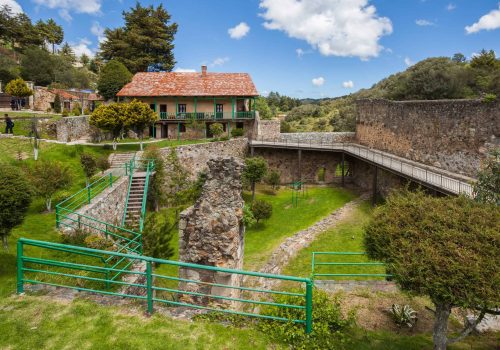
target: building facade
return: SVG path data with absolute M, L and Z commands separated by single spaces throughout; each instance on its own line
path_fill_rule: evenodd
M 158 114 L 159 120 L 151 127 L 150 135 L 157 138 L 181 139 L 211 137 L 210 130 L 210 124 L 217 123 L 222 124 L 225 132 L 230 136 L 232 129 L 243 129 L 243 133 L 247 135 L 253 131 L 254 120 L 257 113 L 256 109 L 255 100 L 258 94 L 251 78 L 247 73 L 207 73 L 207 66 L 202 66 L 201 72 L 148 72 L 135 74 L 131 82 L 124 86 L 117 95 L 120 99 L 125 100 L 137 99 L 148 104 Z

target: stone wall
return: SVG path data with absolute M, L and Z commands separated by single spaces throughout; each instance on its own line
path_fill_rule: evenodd
M 228 141 L 212 142 L 180 146 L 175 148 L 181 165 L 188 171 L 192 178 L 195 178 L 199 172 L 207 170 L 207 163 L 210 159 L 220 157 L 227 157 L 244 158 L 248 151 L 248 140 L 245 138 L 236 138 Z M 162 153 L 165 158 L 171 150 L 171 148 L 162 148 Z
M 276 119 L 268 120 L 264 120 L 256 117 L 253 138 L 260 140 L 268 140 L 277 138 L 280 134 L 280 120 Z
M 73 117 L 65 117 L 58 121 L 57 122 L 57 140 L 63 142 L 69 142 L 88 137 L 90 132 L 89 117 L 87 116 L 75 116 Z
M 111 188 L 107 188 L 96 197 L 92 199 L 91 203 L 78 210 L 77 213 L 82 215 L 91 217 L 101 221 L 120 226 L 125 208 L 125 204 L 128 190 L 128 184 L 129 180 L 128 176 L 123 176 L 115 182 Z M 88 228 L 85 224 L 85 219 L 81 218 L 81 228 Z M 71 229 L 64 228 L 64 224 L 62 227 L 63 231 L 67 233 L 72 233 Z M 101 231 L 94 229 L 90 229 L 90 232 L 99 234 Z M 93 226 L 100 225 L 95 222 L 91 222 Z M 103 223 L 101 229 L 105 230 L 105 226 Z M 70 224 L 74 225 L 74 221 Z
M 179 232 L 179 260 L 183 262 L 233 269 L 242 269 L 243 265 L 244 240 L 243 205 L 241 175 L 243 164 L 234 158 L 218 158 L 209 160 L 207 178 L 200 197 L 193 206 L 180 213 Z M 242 275 L 189 268 L 180 268 L 179 273 L 180 278 L 206 282 L 207 284 L 180 282 L 179 289 L 192 292 L 236 298 L 240 296 L 240 291 L 236 289 L 212 286 L 207 283 L 214 283 L 239 287 L 242 281 Z M 219 299 L 182 295 L 181 300 L 205 305 L 224 304 L 235 304 Z
M 355 132 L 304 132 L 302 133 L 280 133 L 275 140 L 279 142 L 296 142 L 301 143 L 324 144 L 340 143 L 349 142 L 353 142 L 355 138 Z
M 346 157 L 346 160 L 349 164 L 350 170 L 352 175 L 351 178 L 354 185 L 363 191 L 373 191 L 374 175 L 375 168 L 371 165 L 361 160 L 351 157 Z M 388 171 L 378 168 L 377 173 L 377 180 L 376 184 L 377 188 L 377 192 L 380 196 L 385 197 L 389 194 L 391 190 L 397 189 L 405 186 L 408 182 L 408 180 L 402 177 L 396 175 Z
M 358 100 L 357 105 L 358 113 L 356 131 L 356 141 L 362 144 L 419 162 L 442 168 L 446 170 L 474 177 L 482 161 L 489 150 L 500 145 L 500 102 L 486 103 L 476 100 L 403 101 L 370 100 Z

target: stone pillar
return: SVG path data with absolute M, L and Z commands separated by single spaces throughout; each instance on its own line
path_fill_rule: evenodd
M 234 269 L 242 269 L 243 265 L 244 226 L 243 221 L 243 205 L 241 175 L 243 164 L 232 157 L 212 159 L 207 162 L 208 168 L 207 178 L 200 197 L 193 206 L 180 213 L 179 232 L 179 260 L 185 262 Z M 179 273 L 179 278 L 206 282 L 202 284 L 189 282 L 179 282 L 179 289 L 193 292 L 227 297 L 238 298 L 240 294 L 240 290 L 210 285 L 211 284 L 220 284 L 232 286 L 240 286 L 242 279 L 240 275 L 188 268 L 180 268 Z M 185 294 L 180 297 L 181 301 L 205 305 L 221 305 L 234 307 L 237 303 L 221 299 L 202 296 L 194 296 Z

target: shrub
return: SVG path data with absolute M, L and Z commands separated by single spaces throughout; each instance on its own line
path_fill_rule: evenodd
M 257 200 L 252 203 L 251 210 L 255 219 L 257 223 L 261 220 L 269 219 L 272 215 L 272 207 L 271 203 L 261 200 Z
M 147 216 L 142 234 L 143 240 L 143 254 L 152 257 L 162 259 L 168 259 L 172 257 L 174 253 L 174 250 L 171 245 L 172 238 L 177 227 L 177 222 L 172 217 L 171 213 L 165 210 L 164 212 L 156 213 L 152 213 Z
M 69 113 L 67 109 L 63 109 L 62 113 L 62 117 L 68 117 L 69 115 Z
M 86 178 L 87 186 L 89 183 L 89 181 L 92 176 L 96 173 L 97 169 L 97 163 L 95 157 L 87 153 L 81 153 L 80 156 L 80 163 L 83 170 L 85 174 Z
M 497 96 L 495 94 L 489 93 L 483 97 L 482 102 L 487 103 L 491 103 L 496 101 L 497 100 Z
M 258 327 L 272 339 L 289 344 L 294 349 L 337 349 L 340 343 L 344 342 L 346 337 L 345 333 L 354 323 L 355 320 L 353 312 L 344 317 L 340 309 L 340 297 L 330 298 L 326 292 L 315 289 L 313 295 L 312 333 L 306 335 L 304 325 L 290 322 L 285 323 L 281 321 L 265 320 L 258 323 Z M 271 306 L 262 307 L 262 315 L 281 317 L 292 319 L 305 319 L 305 311 L 302 309 L 296 309 Z M 276 303 L 305 306 L 305 302 L 304 297 L 283 295 L 279 295 L 274 298 Z M 298 291 L 300 294 L 304 291 Z
M 410 307 L 409 305 L 405 305 L 401 306 L 398 304 L 393 304 L 390 310 L 391 316 L 395 323 L 400 327 L 407 326 L 405 327 L 412 328 L 416 324 L 417 320 L 417 312 Z
M 81 229 L 77 229 L 72 232 L 73 233 L 67 234 L 62 234 L 62 243 L 70 245 L 82 246 L 86 246 L 85 241 L 86 238 L 91 234 L 86 231 Z
M 232 137 L 240 137 L 244 135 L 244 129 L 242 128 L 235 128 L 231 130 L 231 133 Z
M 214 124 L 210 124 L 209 128 L 210 132 L 213 136 L 213 137 L 217 139 L 222 135 L 224 131 L 223 126 L 221 123 L 212 123 Z
M 72 109 L 72 114 L 76 116 L 82 115 L 81 114 L 81 106 L 77 103 L 75 103 L 73 108 Z
M 101 174 L 104 174 L 104 170 L 105 171 L 110 168 L 110 163 L 108 159 L 108 156 L 104 155 L 100 157 L 99 157 L 96 162 L 96 165 L 99 170 L 101 170 Z
M 478 172 L 477 181 L 473 186 L 475 200 L 482 203 L 491 203 L 500 206 L 500 149 L 498 149 L 490 152 L 482 169 Z
M 56 94 L 54 100 L 54 112 L 57 113 L 61 113 L 61 98 L 59 94 Z
M 281 180 L 280 174 L 278 171 L 274 170 L 270 171 L 265 180 L 266 182 L 273 190 L 274 191 L 278 190 L 280 188 Z
M 85 108 L 84 111 L 84 115 L 90 115 L 91 113 L 90 109 L 89 108 Z
M 87 235 L 84 239 L 85 246 L 86 246 L 93 249 L 106 250 L 111 250 L 114 244 L 115 243 L 111 240 L 96 234 L 89 234 L 91 235 Z
M 55 161 L 41 160 L 43 161 L 35 163 L 29 172 L 31 182 L 37 195 L 41 197 L 45 200 L 47 212 L 51 211 L 52 198 L 57 191 L 71 184 L 71 174 L 69 168 L 59 162 Z
M 249 227 L 253 226 L 256 222 L 256 220 L 250 206 L 246 205 L 244 205 L 243 212 L 243 222 L 245 226 L 245 227 Z
M 255 184 L 263 179 L 267 172 L 267 161 L 262 157 L 253 157 L 245 159 L 245 167 L 242 175 L 245 181 L 251 184 L 252 194 L 252 202 L 255 198 Z

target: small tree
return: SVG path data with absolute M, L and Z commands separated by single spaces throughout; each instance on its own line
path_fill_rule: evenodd
M 0 174 L 0 235 L 2 239 L 4 249 L 8 249 L 8 237 L 13 228 L 22 223 L 31 202 L 31 188 L 29 183 L 23 173 L 18 168 L 6 164 L 2 164 Z
M 6 85 L 5 89 L 6 93 L 17 98 L 18 109 L 20 109 L 21 108 L 20 99 L 26 97 L 30 96 L 34 93 L 33 92 L 27 85 L 25 81 L 21 78 L 17 78 L 17 79 L 12 80 Z
M 177 223 L 172 214 L 165 210 L 165 212 L 159 213 L 152 213 L 147 216 L 142 234 L 143 246 L 143 254 L 149 256 L 160 259 L 170 259 L 174 254 L 174 250 L 171 244 L 175 231 L 177 228 Z
M 107 105 L 100 105 L 96 108 L 92 114 L 89 119 L 89 124 L 98 128 L 105 131 L 111 132 L 113 136 L 114 141 L 113 145 L 113 149 L 116 150 L 116 139 L 124 129 L 124 125 L 125 105 L 121 104 L 114 103 Z
M 272 190 L 275 191 L 279 189 L 280 188 L 281 180 L 280 174 L 278 171 L 274 170 L 273 170 L 269 172 L 265 180 L 268 185 L 271 186 Z
M 143 139 L 144 129 L 155 122 L 158 118 L 158 115 L 152 110 L 148 104 L 139 101 L 135 99 L 126 105 L 125 103 L 124 112 L 124 126 L 133 130 L 137 133 L 140 139 L 140 146 L 141 152 L 143 149 Z
M 252 196 L 252 203 L 255 198 L 255 184 L 263 179 L 267 172 L 267 163 L 265 159 L 261 157 L 252 157 L 245 159 L 245 168 L 243 172 L 243 177 L 251 184 Z
M 420 191 L 413 193 L 407 190 L 388 196 L 386 204 L 376 209 L 372 220 L 366 230 L 365 245 L 369 257 L 386 263 L 391 274 L 402 290 L 419 295 L 428 295 L 436 307 L 433 337 L 435 350 L 445 350 L 448 344 L 461 340 L 471 332 L 489 310 L 497 306 L 500 299 L 500 273 L 498 261 L 500 254 L 500 218 L 496 205 L 482 204 L 465 197 L 430 197 Z M 447 334 L 448 320 L 453 306 L 479 310 L 479 316 L 476 321 L 465 325 L 460 335 L 454 339 L 448 339 Z
M 54 98 L 54 107 L 53 109 L 55 113 L 61 113 L 61 98 L 59 94 L 56 94 Z
M 109 156 L 103 155 L 96 160 L 96 165 L 99 170 L 101 170 L 101 174 L 105 174 L 103 173 L 110 168 L 110 163 L 108 157 Z
M 95 157 L 87 153 L 81 153 L 80 156 L 80 163 L 86 177 L 86 185 L 88 186 L 90 182 L 90 178 L 97 172 L 97 163 Z
M 72 114 L 76 116 L 77 116 L 81 115 L 82 109 L 81 111 L 81 107 L 79 103 L 74 103 L 74 105 L 72 109 Z
M 100 95 L 104 97 L 107 100 L 111 100 L 116 98 L 116 94 L 121 90 L 124 85 L 131 81 L 132 75 L 130 72 L 122 63 L 115 60 L 110 60 L 101 70 L 97 84 L 97 88 Z
M 143 159 L 150 159 L 154 160 L 155 166 L 155 173 L 149 184 L 148 192 L 148 200 L 155 211 L 158 211 L 160 206 L 165 205 L 167 201 L 166 197 L 166 193 L 164 185 L 166 177 L 165 164 L 159 148 L 153 145 L 153 146 L 147 148 L 143 155 Z
M 261 200 L 257 200 L 252 203 L 251 210 L 255 219 L 257 223 L 261 220 L 269 219 L 272 215 L 272 204 L 268 202 Z
M 36 193 L 45 200 L 47 212 L 50 212 L 53 195 L 59 190 L 67 186 L 71 183 L 71 178 L 70 169 L 58 162 L 43 160 L 45 161 L 37 162 L 30 170 L 30 179 Z
M 214 123 L 209 126 L 209 128 L 210 132 L 216 140 L 217 139 L 224 133 L 223 125 L 219 123 Z
M 483 168 L 478 174 L 477 181 L 474 185 L 474 196 L 477 201 L 483 203 L 491 203 L 500 206 L 500 149 L 493 150 L 487 159 Z

